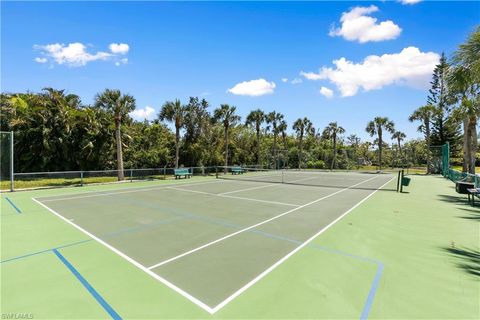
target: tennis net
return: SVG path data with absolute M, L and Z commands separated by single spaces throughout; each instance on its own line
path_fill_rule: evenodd
M 332 171 L 285 169 L 279 170 L 242 167 L 235 167 L 231 166 L 227 167 L 217 167 L 217 178 L 220 179 L 253 182 L 273 183 L 336 188 L 346 188 L 372 190 L 377 189 L 393 178 L 397 178 L 396 172 L 362 171 Z M 382 190 L 396 191 L 396 188 L 382 188 Z

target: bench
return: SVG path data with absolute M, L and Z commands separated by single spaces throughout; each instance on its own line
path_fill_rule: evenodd
M 239 174 L 243 174 L 244 172 L 244 170 L 240 167 L 232 167 L 231 169 L 232 175 Z
M 192 176 L 192 172 L 191 174 L 189 170 L 190 169 L 184 168 L 180 169 L 174 169 L 174 173 L 175 179 L 181 179 L 182 175 L 183 176 L 186 178 L 190 178 Z
M 480 193 L 480 188 L 471 188 L 467 189 L 468 200 L 469 204 L 471 202 L 471 205 L 474 206 L 475 206 L 475 197 L 479 197 Z M 470 199 L 471 197 L 471 200 Z

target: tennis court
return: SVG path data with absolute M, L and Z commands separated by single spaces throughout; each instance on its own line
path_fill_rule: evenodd
M 266 171 L 251 170 L 237 175 L 222 171 L 219 178 L 198 182 L 98 192 L 64 194 L 60 196 L 38 197 L 33 199 L 51 212 L 88 235 L 210 313 L 216 312 L 266 275 L 378 190 L 390 191 L 396 175 L 382 173 Z

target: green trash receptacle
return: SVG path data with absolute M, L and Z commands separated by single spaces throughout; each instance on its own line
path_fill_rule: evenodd
M 405 177 L 405 175 L 402 179 L 402 186 L 409 186 L 411 179 L 410 177 Z

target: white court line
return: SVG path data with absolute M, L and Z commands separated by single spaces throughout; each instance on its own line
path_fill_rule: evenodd
M 173 290 L 183 296 L 203 309 L 211 314 L 214 313 L 213 309 L 198 299 L 183 290 L 162 277 L 148 269 L 140 263 L 125 254 L 107 243 L 71 221 L 61 215 L 38 200 L 34 198 L 31 199 L 55 215 L 61 219 L 95 240 L 128 261 L 154 278 Z
M 206 192 L 194 190 L 185 189 L 176 187 L 169 187 L 168 189 L 176 190 L 181 191 L 202 194 L 212 196 L 227 198 L 238 199 L 242 200 L 258 202 L 274 204 L 297 207 L 301 205 L 295 204 L 279 202 L 275 201 L 264 200 L 251 198 L 232 196 L 227 195 L 223 194 L 219 194 Z
M 275 263 L 256 277 L 234 293 L 226 299 L 213 308 L 212 307 L 213 314 L 222 308 L 249 288 L 268 274 L 285 261 L 297 252 L 303 248 L 320 235 L 364 202 L 368 199 L 380 189 L 392 181 L 396 177 L 393 177 L 381 186 L 369 194 L 364 198 L 333 221 L 304 242 L 299 246 L 282 258 Z
M 114 252 L 134 265 L 155 279 L 159 281 L 176 292 L 189 300 L 204 310 L 211 314 L 213 314 L 218 311 L 246 290 L 253 285 L 299 250 L 304 247 L 322 233 L 369 198 L 380 189 L 393 180 L 394 177 L 391 179 L 363 199 L 335 220 L 306 241 L 262 273 L 215 307 L 210 307 L 201 301 L 162 277 L 155 273 L 117 249 L 110 245 L 74 223 L 33 197 L 32 200 L 39 204 L 58 217 Z
M 196 248 L 185 252 L 176 256 L 160 262 L 147 268 L 150 270 L 174 261 L 181 258 L 220 242 L 244 232 L 262 225 L 272 221 L 303 208 L 313 204 L 331 197 L 335 195 L 350 189 L 374 179 L 378 177 L 374 177 L 359 183 L 332 193 L 328 195 L 315 200 L 303 205 L 297 207 L 273 217 L 262 221 L 258 223 L 253 225 L 237 231 L 215 240 L 205 244 Z
M 218 180 L 213 181 L 193 183 L 185 183 L 175 184 L 163 185 L 152 187 L 135 187 L 135 190 L 129 190 L 123 191 L 121 190 L 117 192 L 97 193 L 88 195 L 73 197 L 59 198 L 51 199 L 47 199 L 50 197 L 56 197 L 54 196 L 40 197 L 42 198 L 48 198 L 46 199 L 40 201 L 45 202 L 60 201 L 65 200 L 78 199 L 94 197 L 107 196 L 115 195 L 120 194 L 140 192 L 147 191 L 162 189 L 168 188 L 173 185 L 198 185 L 216 183 L 222 182 Z

